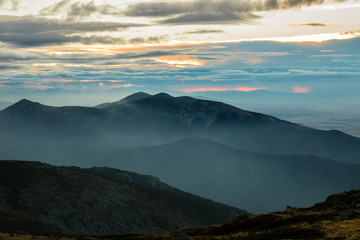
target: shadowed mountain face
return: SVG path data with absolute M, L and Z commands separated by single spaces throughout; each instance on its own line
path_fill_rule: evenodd
M 0 156 L 8 158 L 38 159 L 42 160 L 49 159 L 53 153 L 64 154 L 77 150 L 98 147 L 116 148 L 130 146 L 142 146 L 167 143 L 190 137 L 204 137 L 240 149 L 261 152 L 296 155 L 314 155 L 346 162 L 359 163 L 360 149 L 360 139 L 345 134 L 337 131 L 322 131 L 304 127 L 266 115 L 242 110 L 232 106 L 218 102 L 204 100 L 188 97 L 173 97 L 164 93 L 151 96 L 145 93 L 137 93 L 117 102 L 101 105 L 96 108 L 74 107 L 51 107 L 24 100 L 17 103 L 0 112 L 0 129 L 3 133 L 0 139 L 4 147 L 0 151 Z M 16 150 L 11 142 L 16 142 L 23 147 L 23 154 Z
M 285 210 L 281 212 L 274 212 L 251 216 L 241 215 L 236 219 L 231 222 L 221 225 L 210 226 L 193 229 L 186 229 L 175 232 L 163 232 L 159 233 L 112 236 L 89 237 L 83 236 L 65 236 L 69 240 L 143 240 L 207 240 L 211 239 L 224 240 L 257 240 L 261 239 L 272 240 L 286 239 L 291 240 L 315 240 L 328 240 L 332 239 L 341 240 L 354 240 L 360 238 L 360 205 L 358 200 L 360 196 L 360 190 L 355 190 L 333 195 L 329 197 L 325 201 L 308 208 L 289 207 Z M 43 236 L 32 236 L 38 234 L 28 235 L 23 235 L 25 233 L 19 230 L 25 227 L 16 225 L 10 233 L 0 233 L 0 237 L 7 240 L 30 239 L 54 240 L 52 229 L 46 228 L 41 230 Z M 0 210 L 0 220 L 13 217 L 15 213 L 7 214 Z M 25 222 L 30 217 L 25 217 L 17 213 L 15 219 Z M 0 225 L 0 230 L 5 228 Z M 20 233 L 21 235 L 16 235 L 13 233 Z M 57 235 L 58 238 L 65 235 Z M 6 221 L 5 225 L 10 225 Z
M 29 215 L 19 212 L 11 210 L 0 209 L 0 232 L 5 233 L 17 233 L 26 234 L 52 236 L 60 236 L 69 235 L 69 233 L 65 231 L 54 225 L 53 225 Z
M 360 165 L 342 163 L 314 156 L 294 156 L 267 154 L 247 152 L 228 147 L 208 140 L 193 138 L 164 145 L 148 147 L 137 147 L 114 150 L 102 149 L 94 149 L 76 153 L 65 158 L 69 161 L 64 164 L 76 163 L 91 166 L 109 166 L 156 176 L 168 183 L 181 189 L 221 202 L 246 209 L 253 213 L 281 210 L 287 205 L 298 206 L 308 206 L 323 199 L 330 194 L 360 187 Z
M 0 161 L 0 208 L 24 213 L 29 215 L 24 221 L 33 218 L 38 218 L 37 222 L 48 222 L 58 227 L 58 232 L 63 229 L 72 234 L 103 235 L 175 230 L 189 227 L 202 226 L 229 221 L 238 215 L 246 212 L 220 204 L 175 189 L 161 182 L 156 178 L 113 169 L 103 168 L 82 169 L 74 167 L 57 167 L 37 162 L 5 161 Z M 0 210 L 0 221 L 4 215 Z M 51 230 L 56 233 L 54 226 Z

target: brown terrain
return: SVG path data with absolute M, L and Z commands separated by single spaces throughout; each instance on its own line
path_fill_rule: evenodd
M 0 239 L 7 240 L 29 239 L 52 240 L 56 239 L 67 240 L 137 240 L 141 239 L 156 240 L 160 239 L 173 240 L 190 240 L 194 239 L 203 240 L 227 240 L 284 239 L 308 239 L 331 240 L 353 240 L 360 239 L 360 190 L 354 190 L 352 191 L 333 195 L 327 198 L 325 202 L 320 203 L 308 208 L 299 208 L 287 207 L 285 211 L 252 216 L 242 215 L 232 222 L 227 224 L 210 226 L 205 228 L 189 229 L 173 232 L 167 232 L 148 234 L 97 237 L 75 236 L 38 236 L 22 234 L 18 232 L 4 233 L 0 234 Z

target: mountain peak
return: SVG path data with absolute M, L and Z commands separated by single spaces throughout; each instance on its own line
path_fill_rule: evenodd
M 139 100 L 145 98 L 150 97 L 151 95 L 147 93 L 143 92 L 138 92 L 136 93 L 135 93 L 124 98 L 119 101 L 119 103 L 128 103 L 130 102 Z
M 109 102 L 97 105 L 95 108 L 103 109 L 104 108 L 116 106 L 122 104 L 128 103 L 149 97 L 153 95 L 151 95 L 147 93 L 143 92 L 137 92 L 122 99 L 118 101 L 114 102 Z
M 23 99 L 19 101 L 5 109 L 6 110 L 10 111 L 19 110 L 23 110 L 27 109 L 32 108 L 32 109 L 36 107 L 43 106 L 38 102 L 34 102 L 27 99 Z
M 161 92 L 163 93 L 159 93 L 153 96 L 153 97 L 158 98 L 172 98 L 174 97 L 166 93 Z
M 35 104 L 39 102 L 34 102 L 30 100 L 26 99 L 22 99 L 16 103 L 14 104 Z

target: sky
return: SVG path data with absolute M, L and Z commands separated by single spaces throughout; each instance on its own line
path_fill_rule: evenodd
M 154 0 L 115 1 L 107 0 L 66 0 L 54 1 L 32 0 L 0 0 L 0 101 L 11 102 L 24 97 L 28 97 L 54 105 L 81 104 L 89 105 L 118 99 L 129 93 L 140 91 L 172 93 L 176 95 L 188 95 L 205 96 L 221 92 L 230 101 L 233 93 L 254 93 L 255 98 L 261 99 L 272 94 L 279 94 L 285 102 L 289 94 L 298 97 L 335 102 L 353 105 L 359 103 L 360 82 L 360 1 L 356 0 L 167 0 L 160 1 Z

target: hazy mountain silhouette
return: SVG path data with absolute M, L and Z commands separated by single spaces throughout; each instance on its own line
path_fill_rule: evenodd
M 127 104 L 118 104 L 114 106 L 110 106 L 103 109 L 115 113 L 124 113 L 133 120 L 132 122 L 136 127 L 143 126 L 146 130 L 151 129 L 152 132 L 156 132 L 166 136 L 161 130 L 165 131 L 173 136 L 186 136 L 205 137 L 240 149 L 263 152 L 287 154 L 297 154 L 316 155 L 342 161 L 359 163 L 360 147 L 360 139 L 345 134 L 339 131 L 321 131 L 305 127 L 275 118 L 268 115 L 246 111 L 223 103 L 197 99 L 189 97 L 173 97 L 167 94 L 162 93 L 130 102 Z
M 111 102 L 105 103 L 95 106 L 96 108 L 100 108 L 100 109 L 109 107 L 113 107 L 117 105 L 127 103 L 138 100 L 149 97 L 152 95 L 143 92 L 139 92 L 134 94 L 133 94 L 126 97 L 116 102 Z
M 331 160 L 313 156 L 295 156 L 268 154 L 249 152 L 236 149 L 204 139 L 190 138 L 169 144 L 147 147 L 137 147 L 114 150 L 104 149 L 95 149 L 77 152 L 67 157 L 65 164 L 82 164 L 88 166 L 108 166 L 156 176 L 168 183 L 181 189 L 224 203 L 242 208 L 254 213 L 271 211 L 283 209 L 286 205 L 307 206 L 322 200 L 330 194 L 360 187 L 360 165 L 342 163 Z
M 164 93 L 153 95 L 138 93 L 116 102 L 97 107 L 55 107 L 47 106 L 27 100 L 22 100 L 0 112 L 0 159 L 16 159 L 37 160 L 58 165 L 97 166 L 114 166 L 152 174 L 179 188 L 255 212 L 282 208 L 285 204 L 302 205 L 311 204 L 332 193 L 357 187 L 359 182 L 358 166 L 342 164 L 322 159 L 326 158 L 344 162 L 360 163 L 360 139 L 337 131 L 322 131 L 305 127 L 267 115 L 243 110 L 223 103 L 187 97 L 173 97 Z M 263 154 L 248 153 L 244 151 L 263 152 Z M 193 138 L 204 138 L 212 141 L 196 140 Z M 161 147 L 147 147 L 145 146 L 164 145 Z M 298 157 L 283 155 L 304 155 Z
M 1 191 L 0 198 L 1 208 L 21 212 L 31 216 L 23 219 L 25 223 L 35 217 L 39 219 L 35 224 L 45 221 L 57 226 L 72 234 L 103 235 L 131 233 L 139 233 L 170 230 L 199 226 L 204 226 L 217 223 L 223 223 L 232 219 L 245 211 L 230 207 L 177 190 L 161 182 L 157 178 L 106 168 L 82 169 L 75 167 L 57 167 L 37 162 L 11 161 L 0 161 L 0 187 Z M 0 220 L 9 213 L 0 211 Z M 56 232 L 54 227 L 48 230 Z
M 223 103 L 198 99 L 189 97 L 173 97 L 164 93 L 157 94 L 152 96 L 145 93 L 137 93 L 117 102 L 103 105 L 97 108 L 81 107 L 52 107 L 46 106 L 26 100 L 21 101 L 0 112 L 0 122 L 3 135 L 1 141 L 6 145 L 7 158 L 42 159 L 51 158 L 51 155 L 43 154 L 42 149 L 53 149 L 49 152 L 70 152 L 77 149 L 93 148 L 93 146 L 115 148 L 130 146 L 141 146 L 167 143 L 190 137 L 198 137 L 207 138 L 240 149 L 261 152 L 296 155 L 314 155 L 346 162 L 359 163 L 360 149 L 360 139 L 350 136 L 338 131 L 323 131 L 305 127 L 263 114 L 246 111 Z M 11 151 L 12 145 L 9 140 L 24 146 L 24 157 L 17 151 Z

